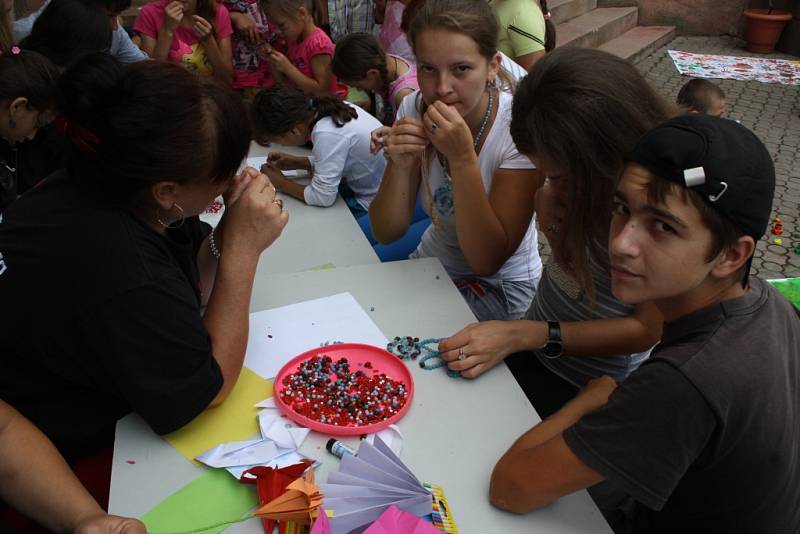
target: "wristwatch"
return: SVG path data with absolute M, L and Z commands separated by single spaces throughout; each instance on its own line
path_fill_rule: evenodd
M 548 337 L 547 342 L 543 348 L 542 351 L 545 357 L 552 359 L 559 358 L 563 353 L 563 344 L 561 334 L 560 323 L 557 321 L 547 321 L 548 327 Z

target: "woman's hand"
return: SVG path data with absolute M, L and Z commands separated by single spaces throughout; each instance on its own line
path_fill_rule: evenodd
M 385 148 L 387 139 L 392 127 L 388 126 L 383 126 L 372 131 L 370 135 L 370 153 L 375 156 L 380 150 Z
M 284 184 L 288 180 L 277 166 L 269 162 L 262 165 L 260 171 L 265 174 L 276 189 L 280 191 L 284 189 Z
M 302 168 L 302 159 L 308 159 L 281 152 L 270 152 L 267 159 L 267 165 L 271 165 L 282 170 L 293 170 Z M 266 172 L 263 166 L 262 167 L 262 172 Z
M 207 40 L 213 36 L 213 26 L 204 18 L 198 15 L 194 15 L 192 18 L 192 31 L 198 39 L 198 40 L 202 42 Z
M 545 236 L 554 254 L 558 256 L 555 249 L 560 241 L 558 237 L 564 230 L 564 224 L 567 214 L 567 203 L 566 196 L 562 189 L 565 184 L 556 182 L 566 179 L 559 178 L 555 179 L 547 179 L 544 185 L 537 190 L 534 200 L 534 206 L 538 228 Z
M 257 28 L 254 20 L 244 13 L 235 12 L 231 12 L 230 16 L 232 24 L 236 32 L 248 42 L 253 43 L 257 42 L 259 37 Z
M 258 172 L 249 182 L 240 193 L 238 197 L 230 206 L 226 207 L 225 217 L 226 221 L 223 231 L 226 250 L 243 250 L 247 253 L 258 255 L 278 238 L 288 221 L 288 213 L 282 209 L 282 201 L 276 198 L 276 190 L 265 175 Z M 246 171 L 252 176 L 253 168 Z
M 466 378 L 475 378 L 505 359 L 509 355 L 518 351 L 532 348 L 531 341 L 526 341 L 526 334 L 533 333 L 524 331 L 526 326 L 534 330 L 539 326 L 539 322 L 521 321 L 487 321 L 469 325 L 451 337 L 440 341 L 438 348 L 443 359 L 448 362 L 448 367 L 452 370 L 461 372 L 462 376 Z
M 428 138 L 422 121 L 411 117 L 404 117 L 399 120 L 390 129 L 385 139 L 384 151 L 397 167 L 410 168 L 418 161 L 430 142 Z
M 163 25 L 168 31 L 173 32 L 175 31 L 182 20 L 184 12 L 183 10 L 183 6 L 180 2 L 172 1 L 165 7 L 164 12 Z
M 451 161 L 461 156 L 468 155 L 474 151 L 473 138 L 469 128 L 463 118 L 455 108 L 439 101 L 437 101 L 429 106 L 423 118 L 426 136 L 439 152 Z

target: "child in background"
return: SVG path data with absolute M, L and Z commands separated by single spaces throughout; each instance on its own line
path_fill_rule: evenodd
M 29 166 L 20 164 L 17 144 L 34 138 L 38 130 L 49 123 L 52 119 L 56 103 L 58 71 L 52 63 L 43 56 L 35 52 L 23 51 L 16 47 L 11 47 L 8 52 L 0 55 L 0 213 L 25 190 L 32 186 L 41 177 L 28 175 Z
M 270 47 L 264 48 L 276 82 L 286 82 L 300 89 L 308 96 L 345 95 L 348 90 L 339 87 L 331 68 L 332 57 L 334 52 L 334 44 L 325 32 L 316 25 L 316 13 L 311 0 L 260 0 L 269 19 L 276 26 L 287 43 L 287 55 Z
M 382 17 L 382 23 L 379 38 L 382 48 L 389 54 L 399 56 L 412 63 L 415 61 L 413 52 L 405 32 L 401 27 L 404 11 L 409 0 L 379 0 L 376 4 L 377 9 Z
M 390 159 L 380 189 L 369 211 L 373 235 L 384 244 L 403 238 L 410 226 L 419 194 L 432 221 L 411 257 L 438 257 L 474 313 L 480 320 L 519 318 L 530 305 L 542 268 L 537 250 L 533 198 L 542 180 L 529 159 L 518 152 L 509 133 L 512 97 L 506 75 L 498 88 L 496 80 L 502 72 L 497 51 L 498 22 L 486 2 L 471 0 L 439 0 L 427 2 L 414 17 L 408 34 L 416 56 L 420 91 L 405 98 L 398 112 L 398 119 L 381 141 Z
M 381 125 L 376 119 L 360 108 L 331 96 L 308 99 L 299 89 L 283 86 L 276 86 L 256 94 L 252 110 L 252 121 L 256 140 L 274 142 L 288 146 L 302 146 L 311 138 L 313 145 L 311 157 L 300 157 L 278 152 L 272 152 L 262 170 L 270 179 L 275 188 L 311 205 L 329 207 L 336 201 L 337 193 L 341 192 L 354 216 L 358 218 L 365 216 L 378 189 L 386 166 L 386 159 L 380 154 L 373 156 L 370 152 L 370 132 Z M 289 181 L 280 170 L 305 169 L 313 176 L 310 185 L 306 186 Z
M 389 125 L 393 124 L 397 110 L 404 97 L 419 89 L 416 65 L 399 56 L 386 53 L 374 35 L 367 33 L 355 33 L 344 37 L 337 43 L 332 65 L 334 74 L 345 83 L 361 90 L 380 95 L 386 104 L 383 116 L 379 117 L 383 123 Z
M 723 90 L 717 85 L 705 79 L 696 78 L 691 80 L 684 85 L 679 92 L 677 98 L 677 104 L 689 112 L 701 113 L 719 117 L 725 112 L 726 99 Z
M 156 0 L 143 6 L 138 17 L 134 24 L 134 29 L 141 37 L 143 50 L 154 59 L 167 60 L 177 63 L 201 75 L 213 76 L 227 84 L 233 83 L 234 75 L 232 60 L 231 37 L 233 33 L 230 17 L 226 8 L 214 0 Z
M 490 0 L 490 5 L 498 18 L 500 26 L 499 47 L 501 51 L 510 57 L 526 70 L 530 71 L 534 64 L 547 52 L 554 48 L 556 39 L 555 27 L 550 18 L 546 0 Z
M 266 47 L 281 50 L 285 50 L 285 45 L 282 41 L 276 29 L 269 21 L 257 0 L 224 0 L 223 3 L 230 15 L 232 25 L 235 31 L 231 38 L 234 73 L 232 88 L 243 91 L 248 100 L 254 96 L 258 89 L 269 87 L 275 83 L 271 74 L 268 60 L 262 56 L 262 50 Z
M 800 321 L 797 310 L 766 282 L 747 275 L 755 248 L 768 226 L 775 189 L 775 171 L 766 147 L 753 133 L 733 121 L 699 114 L 688 114 L 662 124 L 647 133 L 633 150 L 617 184 L 609 236 L 612 290 L 617 298 L 630 304 L 653 302 L 665 319 L 663 338 L 649 359 L 619 386 L 607 376 L 593 380 L 575 400 L 519 438 L 494 468 L 489 495 L 494 505 L 521 514 L 543 506 L 567 494 L 605 481 L 628 498 L 603 510 L 615 532 L 703 532 L 748 534 L 800 532 L 800 410 Z

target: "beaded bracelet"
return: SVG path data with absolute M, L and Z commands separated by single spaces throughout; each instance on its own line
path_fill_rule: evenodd
M 209 248 L 212 255 L 216 260 L 219 260 L 221 256 L 221 252 L 217 246 L 215 240 L 215 235 L 216 227 L 214 227 L 209 235 L 208 240 Z
M 418 362 L 421 369 L 432 370 L 447 366 L 447 361 L 442 358 L 438 348 L 433 348 L 432 345 L 437 345 L 442 338 L 430 338 L 421 340 L 417 337 L 406 336 L 402 338 L 397 335 L 393 341 L 387 344 L 387 351 L 404 360 L 409 359 L 415 360 L 422 355 Z M 459 372 L 446 368 L 447 375 L 453 378 L 458 378 L 461 376 Z M 434 362 L 429 365 L 426 362 L 433 359 L 438 359 L 438 362 Z

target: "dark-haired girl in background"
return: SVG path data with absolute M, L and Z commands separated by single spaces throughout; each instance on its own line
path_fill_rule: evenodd
M 34 184 L 37 178 L 29 165 L 25 165 L 19 153 L 19 144 L 35 137 L 40 128 L 48 124 L 52 119 L 56 101 L 58 71 L 49 60 L 35 52 L 23 51 L 16 47 L 9 47 L 8 51 L 0 56 L 0 213 L 21 193 Z
M 356 219 L 366 215 L 372 200 L 378 190 L 386 165 L 386 160 L 380 154 L 373 156 L 370 152 L 370 132 L 382 125 L 375 118 L 362 109 L 331 96 L 312 99 L 306 98 L 301 90 L 284 86 L 276 86 L 258 93 L 254 101 L 252 115 L 256 139 L 261 142 L 274 142 L 288 146 L 303 146 L 310 138 L 313 143 L 312 155 L 308 157 L 294 156 L 279 152 L 272 152 L 262 169 L 268 176 L 277 189 L 312 205 L 327 207 L 333 205 L 340 191 Z M 305 169 L 313 176 L 308 187 L 288 180 L 280 170 Z
M 0 395 L 38 426 L 69 460 L 111 445 L 116 420 L 130 412 L 137 412 L 158 434 L 176 431 L 208 407 L 225 401 L 241 371 L 246 346 L 250 296 L 259 255 L 281 232 L 288 219 L 267 178 L 251 168 L 233 177 L 249 148 L 250 131 L 245 108 L 233 92 L 212 79 L 198 77 L 171 63 L 148 61 L 123 67 L 107 53 L 84 57 L 60 79 L 60 129 L 67 137 L 67 165 L 9 207 L 0 228 L 0 339 L 4 340 L 0 365 Z M 213 231 L 196 217 L 221 193 L 229 206 L 219 226 Z

